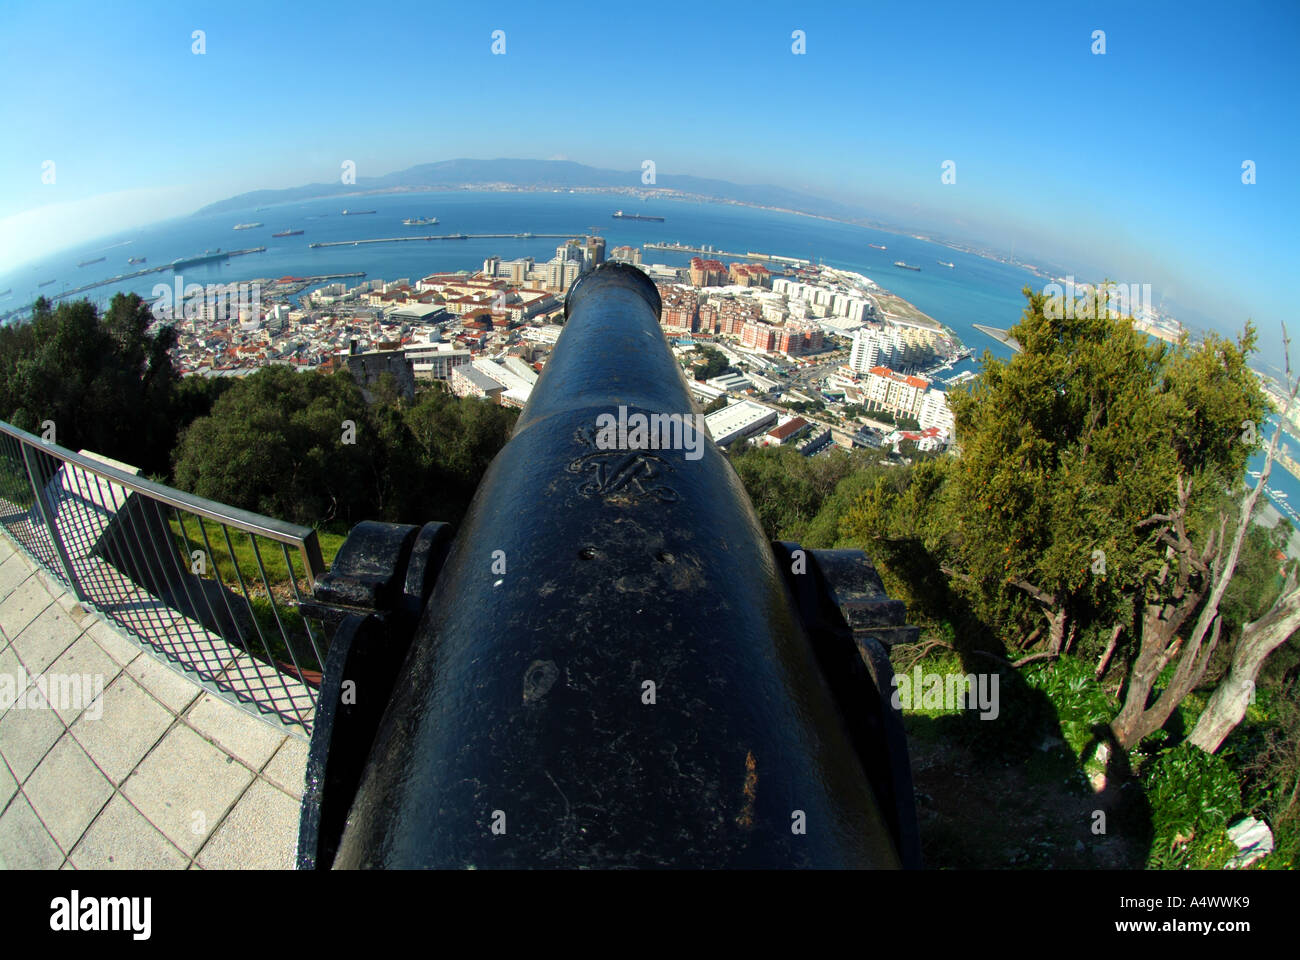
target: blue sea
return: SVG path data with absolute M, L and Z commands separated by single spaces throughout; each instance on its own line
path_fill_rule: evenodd
M 216 249 L 229 250 L 265 246 L 267 251 L 182 269 L 185 283 L 223 283 L 289 275 L 308 276 L 364 271 L 368 279 L 415 279 L 436 271 L 478 270 L 486 257 L 550 259 L 561 240 L 540 238 L 415 242 L 310 249 L 309 242 L 455 233 L 560 233 L 578 236 L 598 229 L 611 247 L 666 240 L 742 253 L 750 251 L 803 258 L 863 274 L 952 329 L 980 357 L 986 349 L 1004 360 L 1011 350 L 973 328 L 975 322 L 1005 329 L 1017 322 L 1024 308 L 1023 287 L 1041 288 L 1045 281 L 1026 271 L 909 236 L 803 216 L 726 204 L 558 192 L 501 192 L 449 191 L 322 199 L 178 218 L 69 249 L 36 264 L 0 274 L 0 290 L 12 288 L 11 295 L 0 299 L 0 314 L 82 284 Z M 174 275 L 169 270 L 90 290 L 82 295 L 103 305 L 118 291 L 150 296 L 156 284 L 172 284 Z M 1270 483 L 1300 508 L 1300 483 L 1278 466 Z M 683 266 L 692 255 L 647 249 L 645 261 Z M 666 218 L 664 223 L 616 220 L 610 214 L 618 210 Z M 404 217 L 438 217 L 436 226 L 405 227 Z M 941 375 L 948 377 L 978 365 L 969 360 Z M 375 210 L 373 215 L 341 216 L 343 208 Z M 276 239 L 270 234 L 287 229 L 304 230 L 302 235 Z M 264 226 L 235 232 L 234 224 L 258 221 Z M 892 266 L 897 259 L 921 267 L 919 272 Z M 146 265 L 128 266 L 129 257 L 146 257 Z M 76 264 L 102 256 L 106 261 L 79 268 Z M 1253 459 L 1250 469 L 1262 468 L 1262 454 Z

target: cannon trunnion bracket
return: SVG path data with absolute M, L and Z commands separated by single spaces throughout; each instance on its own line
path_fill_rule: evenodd
M 920 867 L 910 768 L 900 716 L 893 708 L 889 645 L 916 639 L 902 603 L 888 597 L 872 564 L 860 550 L 812 550 L 766 541 L 739 479 L 715 443 L 694 434 L 698 411 L 659 328 L 659 292 L 634 266 L 604 265 L 581 279 L 566 298 L 566 326 L 509 442 L 492 462 L 454 539 L 448 525 L 359 524 L 303 611 L 324 621 L 330 643 L 309 756 L 297 860 L 300 868 L 657 867 Z M 662 428 L 651 443 L 634 432 L 638 417 Z M 596 432 L 618 419 L 613 435 Z

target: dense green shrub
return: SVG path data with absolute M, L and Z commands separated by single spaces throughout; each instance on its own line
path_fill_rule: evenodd
M 1185 742 L 1161 755 L 1148 769 L 1144 783 L 1152 814 L 1153 838 L 1147 866 L 1155 869 L 1220 868 L 1237 850 L 1226 836 L 1226 828 L 1241 810 L 1241 790 L 1239 780 L 1225 757 L 1209 754 Z

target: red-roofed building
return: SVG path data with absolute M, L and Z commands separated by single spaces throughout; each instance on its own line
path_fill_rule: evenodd
M 714 259 L 702 259 L 695 256 L 690 262 L 689 274 L 691 285 L 696 286 L 720 286 L 726 283 L 727 272 L 722 263 Z
M 898 417 L 919 418 L 925 393 L 930 383 L 923 378 L 896 373 L 887 367 L 879 366 L 871 368 L 864 380 L 864 404 L 868 410 L 884 410 Z
M 796 417 L 770 430 L 768 435 L 778 442 L 783 444 L 791 441 L 811 425 L 801 417 Z
M 745 286 L 768 286 L 770 282 L 771 272 L 760 264 L 750 264 L 734 262 L 729 265 L 729 280 L 731 284 Z

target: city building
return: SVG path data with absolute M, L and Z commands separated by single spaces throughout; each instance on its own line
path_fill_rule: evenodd
M 460 397 L 475 397 L 491 399 L 498 402 L 500 396 L 505 390 L 504 386 L 497 380 L 481 372 L 472 365 L 455 366 L 451 372 L 450 385 L 453 393 Z
M 725 285 L 727 281 L 727 272 L 720 261 L 713 259 L 702 259 L 698 257 L 693 257 L 690 262 L 689 275 L 691 285 L 697 287 Z
M 918 418 L 918 422 L 923 429 L 935 428 L 943 438 L 950 438 L 954 432 L 954 416 L 948 404 L 946 392 L 933 389 L 929 389 L 923 398 Z
M 887 367 L 879 366 L 870 370 L 864 380 L 863 400 L 867 410 L 883 410 L 897 417 L 918 418 L 925 393 L 930 383 L 923 378 L 896 373 Z
M 766 267 L 756 263 L 751 264 L 747 263 L 732 262 L 729 266 L 728 271 L 729 282 L 734 285 L 764 287 L 770 283 L 771 273 Z
M 776 422 L 778 415 L 776 411 L 753 402 L 744 400 L 738 400 L 721 409 L 706 416 L 705 421 L 709 434 L 719 445 L 724 446 L 738 439 L 750 436 Z
M 455 344 L 436 341 L 414 342 L 405 348 L 405 357 L 412 365 L 414 378 L 418 381 L 449 380 L 453 369 L 470 363 L 472 355 L 468 349 L 459 348 Z

